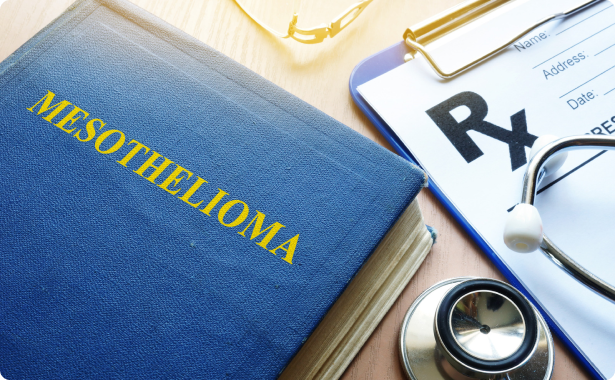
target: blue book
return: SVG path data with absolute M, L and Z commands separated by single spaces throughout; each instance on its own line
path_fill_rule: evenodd
M 311 337 L 313 346 L 333 333 L 334 327 L 341 331 L 317 358 L 309 352 L 289 366 L 296 373 L 321 372 L 334 351 L 351 358 L 357 351 L 347 351 L 347 341 L 360 342 L 392 303 L 431 246 L 432 240 L 413 199 L 427 181 L 422 171 L 226 57 L 124 0 L 80 0 L 0 64 L 0 177 L 2 181 L 0 200 L 0 374 L 7 379 L 158 379 L 276 378 Z

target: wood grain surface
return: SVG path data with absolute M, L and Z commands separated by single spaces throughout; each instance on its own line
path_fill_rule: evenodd
M 456 4 L 461 0 L 375 0 L 355 22 L 337 36 L 318 45 L 303 45 L 290 39 L 282 40 L 271 35 L 255 24 L 230 0 L 131 0 L 136 4 L 225 54 L 355 130 L 389 149 L 385 140 L 353 103 L 348 90 L 349 75 L 357 63 L 382 49 L 400 41 L 405 28 Z M 398 356 L 397 341 L 401 320 L 413 300 L 424 290 L 438 281 L 457 276 L 481 276 L 502 279 L 504 278 L 427 189 L 420 194 L 419 201 L 426 222 L 439 230 L 439 240 L 418 272 L 343 376 L 344 380 L 373 379 L 405 379 Z M 0 61 L 5 58 L 68 7 L 73 0 L 7 0 L 0 8 Z M 300 14 L 298 26 L 306 28 L 329 22 L 355 0 L 244 0 L 245 6 L 264 22 L 284 33 L 296 6 Z M 556 355 L 554 379 L 590 379 L 576 360 L 556 338 Z

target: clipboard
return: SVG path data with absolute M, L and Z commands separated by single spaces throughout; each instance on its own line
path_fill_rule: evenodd
M 406 41 L 399 42 L 365 59 L 355 66 L 350 76 L 349 87 L 352 98 L 355 103 L 368 118 L 400 156 L 419 166 L 418 162 L 395 133 L 361 95 L 357 89 L 360 85 L 380 76 L 412 59 L 417 52 Z M 427 186 L 435 196 L 472 239 L 495 265 L 508 281 L 528 298 L 544 317 L 553 333 L 558 336 L 591 375 L 597 379 L 605 379 L 571 340 L 563 329 L 558 326 L 542 306 L 534 298 L 514 274 L 458 210 L 435 183 L 429 177 Z M 414 40 L 419 40 L 422 44 L 426 44 L 451 31 L 466 25 L 505 4 L 511 0 L 469 0 L 445 11 L 410 28 L 402 35 L 405 40 L 410 36 Z M 508 42 L 479 58 L 467 66 L 458 70 L 452 76 L 459 74 L 466 69 L 492 56 L 512 44 L 514 40 Z M 563 17 L 597 3 L 597 1 L 586 1 L 574 9 L 556 16 Z M 519 37 L 534 29 L 536 25 L 541 25 L 554 19 L 550 18 L 542 20 L 533 27 L 525 31 Z

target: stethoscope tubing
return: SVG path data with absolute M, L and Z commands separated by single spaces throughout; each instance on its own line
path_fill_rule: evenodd
M 572 136 L 559 139 L 547 145 L 535 154 L 528 164 L 524 178 L 521 203 L 533 205 L 535 200 L 536 192 L 539 183 L 545 175 L 544 165 L 553 155 L 567 151 L 583 149 L 594 149 L 615 150 L 615 137 L 592 135 L 583 135 L 581 136 Z M 544 234 L 540 248 L 550 260 L 586 286 L 610 301 L 615 303 L 615 287 L 604 281 L 586 269 L 567 255 Z

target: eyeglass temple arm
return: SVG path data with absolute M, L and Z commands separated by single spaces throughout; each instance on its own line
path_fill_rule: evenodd
M 332 38 L 344 29 L 358 17 L 373 0 L 362 0 L 352 5 L 334 19 L 328 24 L 322 24 L 312 28 L 306 29 L 299 28 L 297 25 L 298 19 L 298 14 L 294 13 L 289 25 L 288 30 L 286 34 L 281 33 L 270 27 L 256 17 L 238 0 L 233 0 L 246 15 L 259 25 L 270 33 L 280 38 L 291 38 L 299 42 L 306 44 L 314 44 L 322 42 L 328 37 Z

